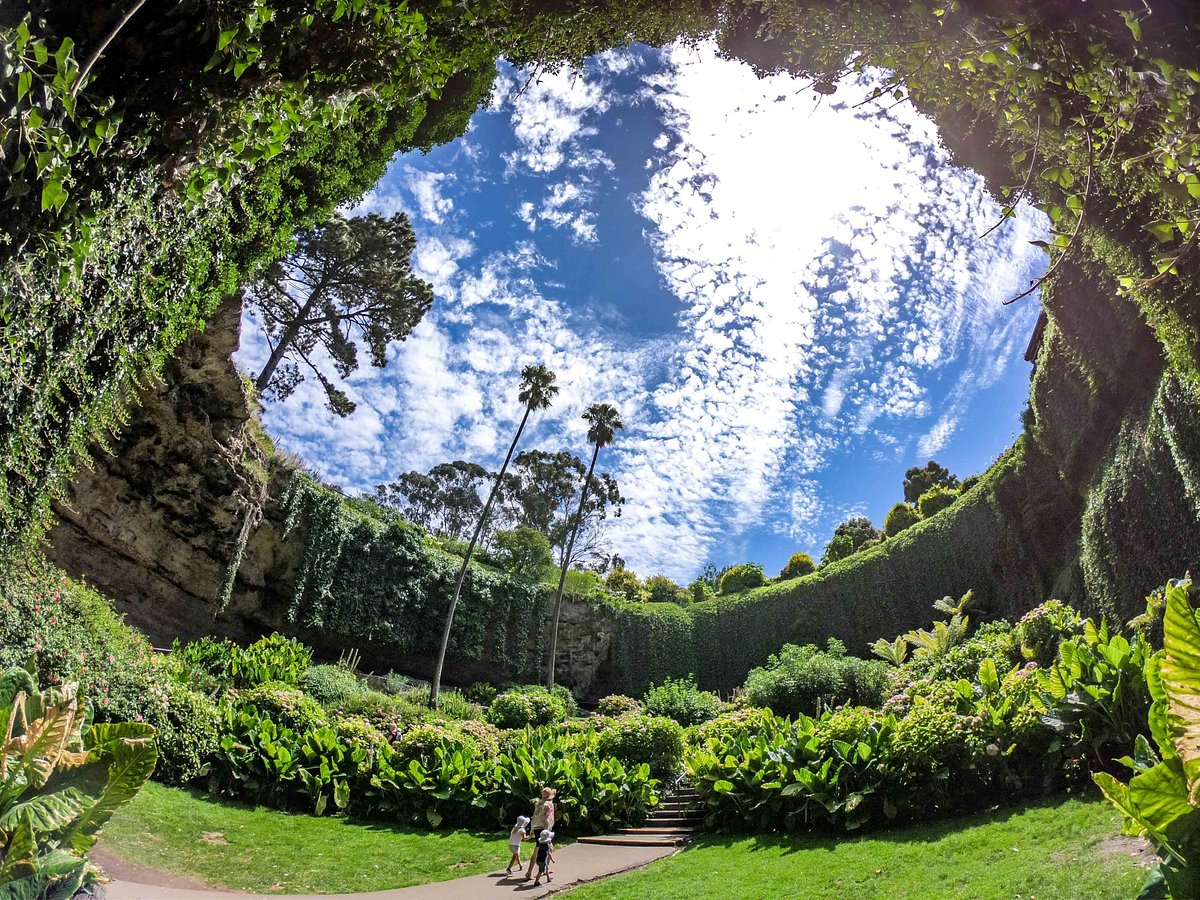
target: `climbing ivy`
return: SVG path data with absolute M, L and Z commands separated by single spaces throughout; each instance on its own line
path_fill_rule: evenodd
M 294 475 L 282 499 L 286 513 L 283 534 L 303 534 L 301 562 L 287 610 L 288 621 L 303 629 L 319 629 L 332 636 L 375 641 L 395 646 L 401 653 L 416 656 L 438 650 L 445 611 L 461 561 L 432 548 L 424 531 L 398 518 L 378 518 L 303 474 Z M 467 572 L 449 653 L 458 659 L 484 661 L 517 677 L 538 671 L 547 588 L 474 563 Z

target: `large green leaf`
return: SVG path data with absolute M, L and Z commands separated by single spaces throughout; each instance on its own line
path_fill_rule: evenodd
M 100 749 L 112 746 L 116 742 L 128 740 L 140 740 L 154 737 L 156 732 L 154 726 L 144 723 L 100 723 L 92 725 L 83 735 L 84 745 L 86 749 Z
M 0 736 L 8 734 L 8 723 L 13 713 L 18 695 L 23 694 L 28 695 L 36 691 L 36 685 L 30 673 L 24 669 L 14 667 L 4 672 L 0 677 Z
M 1129 785 L 1128 796 L 1138 822 L 1158 840 L 1164 842 L 1168 840 L 1168 829 L 1176 820 L 1194 811 L 1188 800 L 1187 789 L 1183 771 L 1178 758 L 1164 762 L 1133 778 Z
M 69 788 L 51 793 L 35 795 L 26 801 L 16 804 L 0 815 L 0 830 L 11 830 L 15 828 L 20 818 L 29 815 L 36 834 L 63 830 L 76 820 L 82 812 L 92 801 L 76 788 Z
M 108 779 L 97 800 L 66 833 L 65 842 L 78 852 L 86 852 L 94 843 L 99 831 L 119 807 L 131 800 L 153 772 L 157 759 L 157 750 L 153 741 L 146 739 L 117 741 L 109 746 L 106 753 L 109 760 Z
M 1167 724 L 1174 747 L 1180 758 L 1187 783 L 1189 801 L 1196 805 L 1200 791 L 1200 628 L 1185 587 L 1169 586 L 1166 592 L 1166 613 L 1164 623 L 1164 655 L 1159 671 L 1163 689 L 1167 698 Z

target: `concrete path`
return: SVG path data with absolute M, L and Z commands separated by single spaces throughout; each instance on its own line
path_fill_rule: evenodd
M 673 847 L 640 847 L 573 844 L 555 852 L 555 880 L 535 888 L 532 880 L 525 882 L 522 876 L 506 877 L 503 871 L 405 888 L 357 894 L 287 895 L 294 900 L 429 900 L 526 900 L 548 896 L 576 885 L 641 867 L 677 852 Z M 279 900 L 280 895 L 248 894 L 142 884 L 129 881 L 115 880 L 106 886 L 109 900 L 224 900 Z

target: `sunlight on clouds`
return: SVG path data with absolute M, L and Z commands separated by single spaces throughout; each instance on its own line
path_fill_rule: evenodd
M 436 306 L 405 343 L 392 344 L 388 369 L 360 368 L 346 388 L 360 410 L 347 421 L 328 415 L 319 386 L 308 382 L 266 414 L 271 431 L 337 482 L 359 489 L 460 456 L 492 464 L 504 453 L 521 411 L 515 400 L 521 366 L 542 362 L 558 373 L 561 392 L 552 410 L 534 417 L 525 445 L 587 452 L 581 410 L 599 399 L 618 405 L 628 426 L 600 464 L 616 474 L 629 503 L 613 527 L 613 543 L 635 569 L 686 579 L 709 557 L 739 548 L 751 530 L 765 527 L 813 549 L 855 505 L 829 500 L 820 479 L 828 460 L 851 451 L 868 461 L 940 452 L 966 420 L 973 396 L 1001 379 L 1029 333 L 1036 306 L 1001 307 L 1045 262 L 1027 243 L 1043 226 L 1027 211 L 982 244 L 975 239 L 999 213 L 978 176 L 952 167 L 931 123 L 905 106 L 882 118 L 850 108 L 869 88 L 849 83 L 819 104 L 786 74 L 759 80 L 749 68 L 705 48 L 662 50 L 662 66 L 644 65 L 653 55 L 609 52 L 581 72 L 500 73 L 491 116 L 503 117 L 512 146 L 489 171 L 486 150 L 465 157 L 466 171 L 429 172 L 401 159 L 353 213 L 408 210 L 421 237 L 414 266 L 436 286 Z M 548 250 L 555 235 L 597 253 L 597 195 L 610 186 L 623 190 L 640 216 L 663 286 L 640 285 L 652 301 L 680 309 L 673 332 L 653 335 L 600 328 L 602 297 L 582 306 L 572 257 Z M 637 173 L 613 173 L 612 147 L 626 135 L 599 134 L 598 119 L 618 103 L 657 114 L 636 152 Z M 488 215 L 509 220 L 500 249 L 489 248 L 470 190 L 490 174 L 525 190 Z M 251 372 L 267 355 L 249 315 L 238 361 Z M 618 96 L 611 87 L 614 77 L 642 78 L 637 96 Z

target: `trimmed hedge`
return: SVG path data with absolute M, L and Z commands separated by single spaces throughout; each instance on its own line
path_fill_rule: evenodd
M 682 608 L 669 604 L 617 604 L 613 659 L 618 681 L 613 688 L 637 696 L 650 684 L 692 672 L 702 688 L 729 692 L 743 683 L 748 672 L 786 644 L 824 643 L 829 636 L 842 640 L 852 653 L 865 654 L 872 639 L 927 625 L 932 601 L 946 594 L 958 596 L 973 588 L 981 605 L 996 615 L 1015 615 L 1033 606 L 1048 592 L 1056 572 L 1026 547 L 1021 509 L 1028 503 L 1029 484 L 1046 479 L 1040 459 L 1028 460 L 1023 439 L 1001 457 L 970 491 L 941 515 L 920 522 L 882 544 L 822 568 L 814 574 L 732 596 L 719 597 Z

